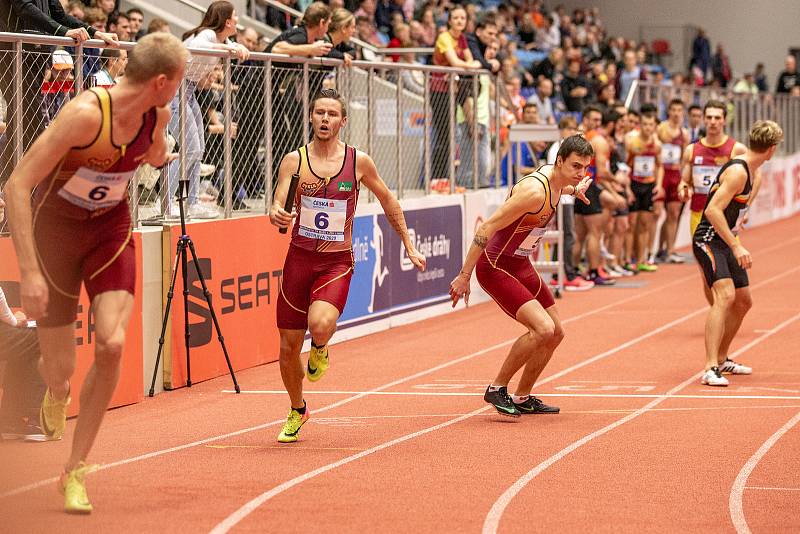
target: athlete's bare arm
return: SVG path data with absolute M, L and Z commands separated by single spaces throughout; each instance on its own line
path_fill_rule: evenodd
M 381 205 L 388 220 L 397 234 L 400 236 L 409 259 L 420 271 L 424 271 L 426 266 L 426 257 L 417 250 L 409 235 L 403 211 L 396 197 L 388 188 L 380 176 L 372 158 L 358 150 L 356 160 L 356 173 L 360 180 L 369 190 L 373 192 Z
M 654 193 L 654 197 L 663 194 L 663 187 L 664 169 L 661 157 L 662 143 L 656 136 L 655 143 L 655 161 L 656 183 Z
M 288 227 L 296 213 L 293 211 L 290 213 L 284 210 L 286 200 L 292 176 L 297 171 L 299 163 L 299 155 L 298 151 L 292 151 L 284 156 L 279 167 L 278 177 L 278 181 L 269 214 L 271 224 L 280 228 Z
M 21 293 L 23 308 L 27 315 L 34 319 L 42 318 L 47 305 L 48 288 L 38 262 L 34 246 L 31 196 L 33 189 L 53 172 L 72 147 L 89 145 L 96 137 L 101 127 L 102 115 L 95 96 L 89 92 L 85 92 L 65 105 L 55 119 L 26 152 L 12 173 L 5 188 L 9 223 L 21 273 Z
M 614 176 L 610 171 L 610 163 L 609 159 L 610 153 L 610 146 L 607 140 L 601 136 L 595 136 L 591 141 L 595 154 L 596 180 L 600 187 L 609 188 L 614 180 Z
M 736 238 L 729 227 L 724 215 L 724 209 L 732 202 L 734 197 L 743 191 L 747 180 L 747 171 L 739 164 L 726 168 L 719 178 L 720 185 L 706 207 L 704 215 L 713 226 L 716 232 L 732 250 L 740 266 L 745 269 L 751 268 L 752 260 L 749 253 Z
M 454 307 L 463 295 L 467 305 L 470 291 L 470 279 L 473 270 L 489 241 L 497 231 L 510 225 L 518 218 L 529 211 L 534 211 L 543 205 L 546 200 L 546 193 L 544 188 L 538 180 L 527 180 L 514 186 L 513 195 L 509 198 L 485 221 L 478 228 L 466 256 L 461 270 L 458 276 L 451 282 L 450 292 Z
M 679 200 L 682 202 L 687 202 L 692 198 L 693 194 L 692 171 L 693 144 L 689 144 L 684 150 L 681 161 L 681 180 L 677 187 Z
M 153 130 L 152 137 L 152 144 L 146 153 L 138 157 L 136 161 L 140 163 L 148 163 L 154 167 L 159 168 L 178 157 L 178 153 L 168 153 L 167 148 L 166 129 L 169 123 L 171 116 L 171 109 L 167 106 L 156 108 L 156 123 Z

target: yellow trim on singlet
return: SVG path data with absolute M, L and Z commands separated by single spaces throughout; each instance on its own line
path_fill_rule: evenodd
M 88 278 L 91 280 L 93 279 L 103 271 L 109 267 L 119 256 L 123 252 L 125 248 L 128 244 L 131 238 L 132 232 L 132 228 L 129 228 L 126 238 L 121 246 L 108 262 L 101 267 L 94 273 Z
M 714 145 L 709 144 L 704 141 L 708 138 L 704 137 L 697 141 L 707 148 L 718 148 L 722 146 L 727 142 L 730 137 L 731 136 L 725 135 L 724 134 L 724 139 L 721 143 Z M 734 145 L 735 147 L 735 142 Z
M 98 99 L 100 106 L 102 118 L 100 133 L 92 144 L 92 146 L 102 142 L 108 143 L 108 145 L 115 146 L 112 137 L 112 130 L 111 101 L 107 89 L 96 87 L 91 89 Z M 124 157 L 125 146 L 120 147 L 122 153 Z

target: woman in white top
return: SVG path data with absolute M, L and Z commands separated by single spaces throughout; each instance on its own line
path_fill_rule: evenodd
M 188 216 L 195 218 L 214 218 L 219 214 L 215 207 L 198 204 L 198 189 L 200 174 L 200 166 L 205 147 L 203 117 L 195 95 L 196 84 L 208 75 L 219 61 L 219 57 L 213 56 L 191 55 L 185 72 L 186 82 L 185 103 L 186 123 L 184 152 L 186 159 L 186 177 L 189 181 L 188 204 Z M 228 39 L 235 34 L 238 17 L 233 5 L 229 1 L 221 0 L 210 4 L 199 26 L 182 35 L 184 44 L 190 48 L 217 49 L 227 51 L 233 56 L 245 61 L 249 56 L 249 51 L 243 45 L 232 42 Z M 179 175 L 179 161 L 175 160 L 170 165 L 168 175 L 169 196 L 173 199 L 177 191 Z M 179 109 L 180 93 L 173 99 L 170 132 L 179 141 Z

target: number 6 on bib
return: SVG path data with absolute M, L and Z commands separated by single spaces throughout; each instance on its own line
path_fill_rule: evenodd
M 304 237 L 328 241 L 343 242 L 347 208 L 347 200 L 328 199 L 302 196 L 298 234 Z

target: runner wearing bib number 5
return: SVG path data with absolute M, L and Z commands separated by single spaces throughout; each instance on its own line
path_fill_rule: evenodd
M 710 187 L 722 166 L 734 157 L 744 154 L 747 150 L 745 146 L 724 133 L 727 111 L 725 103 L 710 99 L 705 105 L 703 111 L 703 119 L 707 134 L 696 142 L 691 144 L 685 149 L 682 160 L 681 182 L 678 187 L 679 199 L 683 202 L 690 201 L 690 231 L 693 236 L 700 221 Z M 712 293 L 704 283 L 704 291 L 708 303 L 712 305 Z
M 586 205 L 591 203 L 586 194 L 593 180 L 587 173 L 594 153 L 591 143 L 578 134 L 565 139 L 559 148 L 555 165 L 546 165 L 526 176 L 512 188 L 507 199 L 493 215 L 478 228 L 459 275 L 451 281 L 450 292 L 454 307 L 462 296 L 468 304 L 471 274 L 474 268 L 481 287 L 494 299 L 504 312 L 528 329 L 514 344 L 494 381 L 487 388 L 484 400 L 494 406 L 500 414 L 513 417 L 526 413 L 558 413 L 558 408 L 545 405 L 530 393 L 534 384 L 563 338 L 564 334 L 552 294 L 532 265 L 530 257 L 534 252 L 549 222 L 556 212 L 561 194 L 574 195 Z M 524 370 L 513 396 L 508 395 L 508 386 L 511 379 L 524 365 Z
M 345 306 L 354 265 L 352 246 L 352 228 L 360 186 L 364 185 L 373 192 L 383 208 L 388 220 L 402 240 L 409 259 L 421 271 L 425 270 L 426 260 L 416 249 L 408 233 L 403 212 L 397 200 L 380 177 L 373 161 L 368 155 L 344 144 L 338 139 L 339 130 L 348 123 L 345 102 L 335 90 L 323 89 L 314 99 L 311 106 L 311 119 L 314 137 L 311 143 L 285 156 L 280 165 L 277 188 L 270 214 L 272 225 L 286 228 L 296 216 L 289 249 L 285 262 L 277 308 L 277 323 L 280 334 L 280 370 L 291 404 L 287 421 L 278 437 L 279 442 L 288 443 L 297 441 L 299 430 L 310 415 L 303 397 L 303 370 L 300 354 L 306 330 L 310 331 L 312 344 L 305 374 L 311 382 L 319 380 L 330 365 L 327 344 L 336 329 L 336 323 Z M 293 175 L 299 177 L 294 202 L 295 213 L 288 213 L 283 209 Z
M 160 167 L 176 155 L 167 155 L 165 129 L 170 117 L 168 106 L 182 80 L 188 53 L 182 43 L 170 34 L 160 33 L 143 37 L 130 52 L 125 77 L 114 88 L 85 91 L 68 103 L 24 156 L 10 178 L 6 191 L 12 235 L 20 267 L 22 304 L 26 314 L 37 321 L 43 363 L 41 370 L 48 387 L 40 412 L 41 425 L 49 440 L 61 440 L 66 424 L 66 408 L 70 401 L 70 379 L 75 366 L 74 324 L 82 282 L 90 298 L 95 324 L 95 359 L 80 393 L 81 408 L 74 436 L 72 450 L 60 482 L 67 513 L 90 513 L 92 509 L 85 491 L 84 478 L 90 468 L 84 464 L 118 380 L 126 327 L 132 311 L 136 268 L 127 195 L 128 182 L 141 162 Z

